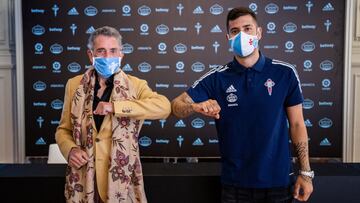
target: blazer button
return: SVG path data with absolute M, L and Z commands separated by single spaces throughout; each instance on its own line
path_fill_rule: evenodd
M 96 143 L 97 142 L 100 142 L 100 139 L 99 138 L 95 138 Z

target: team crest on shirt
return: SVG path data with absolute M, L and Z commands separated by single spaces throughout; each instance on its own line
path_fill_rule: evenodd
M 272 94 L 273 87 L 275 86 L 275 82 L 271 81 L 273 80 L 269 78 L 270 79 L 266 79 L 268 80 L 264 83 L 265 87 L 267 87 L 268 93 L 270 97 Z

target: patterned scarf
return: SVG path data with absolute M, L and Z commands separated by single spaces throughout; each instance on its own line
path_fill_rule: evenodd
M 142 172 L 139 153 L 138 140 L 139 132 L 144 120 L 135 120 L 128 117 L 116 117 L 111 114 L 112 127 L 111 159 L 108 174 L 108 185 L 107 198 L 105 202 L 114 203 L 112 202 L 127 203 L 147 203 L 144 189 Z M 93 131 L 93 104 L 95 80 L 96 80 L 94 68 L 90 68 L 85 73 L 72 99 L 71 114 L 71 120 L 73 127 L 73 137 L 76 144 L 88 154 L 89 160 L 87 164 L 79 169 L 72 168 L 68 165 L 66 175 L 65 195 L 67 202 L 84 203 L 94 203 L 95 162 L 94 147 L 93 142 L 94 138 Z M 136 94 L 126 74 L 122 70 L 114 75 L 114 86 L 110 101 L 129 100 L 136 99 Z

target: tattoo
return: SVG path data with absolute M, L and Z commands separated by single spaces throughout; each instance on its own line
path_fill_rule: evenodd
M 183 94 L 176 98 L 172 101 L 172 110 L 174 115 L 178 117 L 182 118 L 186 117 L 190 115 L 194 112 L 191 106 L 194 102 L 191 98 L 190 96 L 189 96 L 185 93 L 183 93 Z
M 299 142 L 301 143 L 294 143 L 295 147 L 296 154 L 299 159 L 301 160 L 305 158 L 306 158 L 307 154 L 308 154 L 307 147 L 307 143 L 303 142 Z
M 310 170 L 310 167 L 308 157 L 308 143 L 306 142 L 300 142 L 298 143 L 294 143 L 295 151 L 297 157 L 300 165 L 301 170 Z
M 309 183 L 312 183 L 312 179 L 311 178 L 306 176 L 300 175 L 300 177 L 304 180 Z

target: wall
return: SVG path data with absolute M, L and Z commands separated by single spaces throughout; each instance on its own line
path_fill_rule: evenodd
M 14 21 L 14 5 L 13 1 L 9 0 L 0 0 L 0 70 L 0 163 L 10 163 L 15 161 L 15 152 L 14 148 L 15 144 L 14 139 L 16 138 L 14 128 L 14 121 L 16 113 L 15 108 L 16 103 L 14 92 L 16 91 L 15 88 L 15 39 L 14 27 L 12 26 Z
M 360 162 L 360 0 L 356 0 L 358 1 L 354 1 L 354 15 L 352 44 L 352 55 L 350 76 L 351 87 L 350 96 L 349 98 L 351 102 L 351 106 L 349 114 L 350 114 L 350 127 L 349 136 L 353 138 L 351 146 L 353 150 L 350 152 L 352 156 L 350 161 L 356 162 Z
M 16 87 L 22 87 L 22 80 L 21 61 L 18 61 L 19 68 L 16 67 L 15 52 L 15 35 L 20 33 L 14 33 L 14 22 L 16 22 L 16 26 L 20 27 L 21 16 L 15 16 L 15 10 L 21 11 L 20 5 L 20 1 L 8 0 L 0 0 L 0 95 L 0 163 L 24 162 L 24 129 L 23 131 L 24 122 L 21 118 L 23 115 L 23 89 L 17 89 Z M 344 117 L 344 161 L 349 162 L 360 162 L 360 67 L 360 0 L 348 1 L 349 5 L 347 9 L 348 24 L 347 45 L 351 47 L 345 52 L 349 54 L 345 59 L 349 68 L 345 75 L 345 87 L 344 102 L 345 106 Z M 16 46 L 19 54 L 21 42 L 21 40 Z M 17 15 L 21 13 L 17 11 Z

